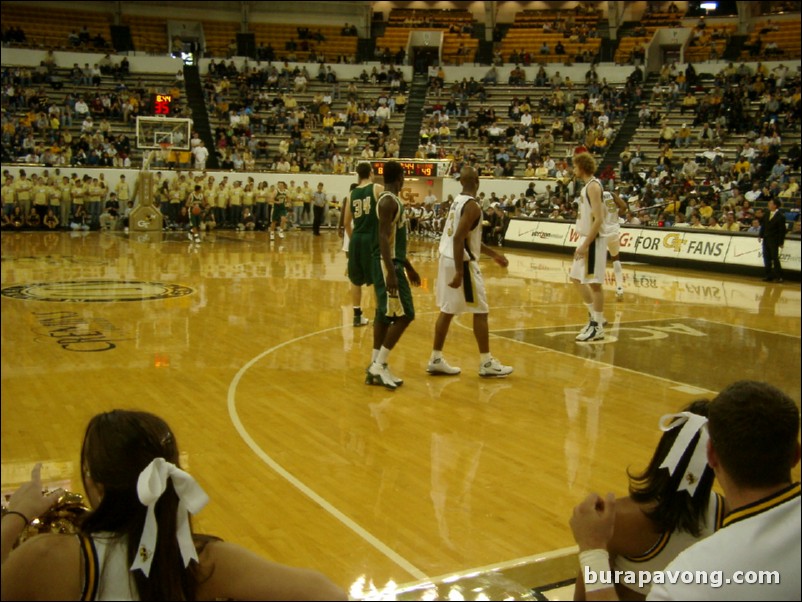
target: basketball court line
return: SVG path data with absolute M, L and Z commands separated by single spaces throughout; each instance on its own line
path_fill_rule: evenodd
M 345 327 L 341 325 L 306 334 L 281 343 L 262 352 L 243 365 L 234 377 L 229 387 L 227 398 L 228 411 L 233 424 L 242 439 L 260 459 L 279 475 L 306 496 L 389 559 L 415 577 L 420 580 L 429 579 L 428 575 L 373 535 L 351 518 L 347 516 L 285 469 L 259 446 L 246 430 L 237 413 L 235 396 L 237 387 L 244 374 L 254 365 L 265 357 L 283 348 L 312 337 L 331 332 L 340 330 Z
M 486 572 L 492 570 L 500 570 L 518 565 L 559 556 L 576 551 L 575 547 L 500 562 L 493 564 L 446 574 L 439 577 L 431 577 L 373 535 L 355 521 L 346 515 L 284 468 L 260 447 L 250 435 L 239 417 L 236 407 L 236 389 L 243 376 L 257 363 L 269 355 L 283 348 L 319 335 L 340 330 L 347 326 L 341 325 L 313 332 L 285 341 L 266 350 L 254 357 L 242 366 L 230 383 L 227 396 L 227 406 L 232 423 L 240 436 L 257 457 L 294 487 L 393 562 L 415 577 L 417 581 L 411 582 L 402 587 L 410 587 L 422 581 L 439 581 L 450 578 L 456 579 L 477 572 Z M 417 316 L 439 314 L 439 310 L 417 314 Z M 496 307 L 497 311 L 505 307 Z
M 631 324 L 639 324 L 664 321 L 679 320 L 701 320 L 700 318 L 681 316 L 673 316 L 675 317 L 657 318 L 651 318 L 637 319 L 626 321 L 622 320 L 618 322 L 610 321 L 605 325 L 605 332 L 615 330 L 616 326 L 621 326 Z M 547 328 L 561 328 L 570 329 L 583 328 L 588 322 L 584 322 L 579 324 L 568 324 L 560 326 L 537 326 L 512 329 L 499 329 L 494 332 L 505 332 L 511 330 L 519 330 L 523 331 L 530 330 L 541 330 Z
M 802 339 L 799 335 L 778 331 L 772 331 L 739 324 L 726 323 L 699 317 L 693 317 L 680 314 L 675 314 L 673 318 L 655 318 L 651 321 L 657 321 L 671 319 L 693 319 L 723 326 L 728 326 L 734 328 L 740 328 L 766 334 L 774 334 L 796 339 Z M 667 313 L 662 311 L 656 312 L 653 310 L 647 310 L 635 308 L 629 308 L 625 311 L 640 313 Z M 685 305 L 695 305 L 692 303 L 686 303 Z M 639 321 L 648 321 L 645 319 Z M 528 306 L 531 307 L 539 307 L 537 306 Z M 620 305 L 614 306 L 619 307 Z
M 554 352 L 568 357 L 591 362 L 651 378 L 672 384 L 672 388 L 682 391 L 696 390 L 700 394 L 705 393 L 718 394 L 718 392 L 682 382 L 624 367 L 591 358 L 578 357 L 578 355 L 544 346 L 503 336 L 495 333 L 515 329 L 501 329 L 489 332 L 491 336 L 502 340 L 510 341 L 544 351 Z M 631 323 L 651 321 L 665 321 L 689 318 L 681 316 L 676 316 L 669 318 L 661 318 L 650 320 L 639 320 Z M 580 343 L 586 345 L 602 345 L 617 342 L 618 339 L 600 343 Z M 520 305 L 491 308 L 496 310 L 508 308 L 521 309 Z M 458 317 L 454 321 L 462 328 L 471 330 L 473 329 L 460 323 Z M 529 330 L 540 329 L 548 327 L 531 327 L 517 330 Z M 571 325 L 555 326 L 553 328 L 573 328 L 572 324 Z
M 779 331 L 768 331 L 768 330 L 741 325 L 736 325 L 712 320 L 705 318 L 693 318 L 693 319 L 723 326 L 728 326 L 733 328 L 737 328 L 749 330 L 766 334 L 785 336 L 786 337 L 796 339 L 801 339 L 802 337 L 792 334 Z
M 413 576 L 417 580 L 396 586 L 398 590 L 419 585 L 423 582 L 444 582 L 448 580 L 456 580 L 471 574 L 508 569 L 520 565 L 573 553 L 577 548 L 572 547 L 463 570 L 435 577 L 431 577 L 376 537 L 286 470 L 259 446 L 248 433 L 238 415 L 236 407 L 236 390 L 241 379 L 250 368 L 267 356 L 283 348 L 316 336 L 344 329 L 344 324 L 300 336 L 271 347 L 248 361 L 237 373 L 229 386 L 228 397 L 228 410 L 233 424 L 242 439 L 260 459 L 280 476 L 386 557 Z M 670 384 L 672 389 L 689 394 L 714 394 L 718 392 L 656 375 L 612 364 L 614 368 Z M 523 341 L 503 337 L 491 331 L 492 336 L 509 340 L 543 351 L 551 352 L 608 366 L 609 363 L 591 358 L 580 358 L 575 354 Z M 668 321 L 687 318 L 687 316 L 677 315 L 670 317 L 634 320 L 617 324 Z M 521 306 L 498 306 L 490 309 L 497 311 L 508 309 L 521 309 Z M 738 327 L 773 334 L 781 334 L 793 338 L 799 338 L 783 333 L 778 333 L 742 326 Z M 455 319 L 459 327 L 469 330 L 473 328 L 460 322 L 461 315 Z M 732 325 L 699 318 L 692 318 L 720 325 Z M 573 328 L 574 325 L 554 325 L 554 328 Z M 438 310 L 423 313 L 418 316 L 438 314 Z M 631 310 L 639 313 L 643 310 Z M 531 327 L 541 329 L 545 327 Z
M 376 537 L 355 521 L 346 515 L 284 468 L 257 444 L 250 435 L 239 417 L 236 406 L 236 390 L 242 378 L 250 368 L 267 356 L 283 348 L 313 337 L 343 329 L 346 325 L 340 325 L 313 332 L 285 341 L 262 352 L 243 365 L 231 381 L 227 396 L 227 406 L 232 423 L 240 436 L 257 457 L 294 487 L 386 557 L 415 577 L 417 581 L 432 580 L 427 574 Z M 435 580 L 446 578 L 454 578 L 474 572 L 503 569 L 545 557 L 541 554 L 448 574 Z M 615 368 L 670 383 L 680 390 L 692 385 L 623 367 L 612 365 Z M 522 341 L 514 341 L 542 351 L 548 351 L 609 366 L 609 363 L 589 358 L 579 358 L 573 354 Z M 506 309 L 521 309 L 521 306 L 501 306 L 490 308 L 496 311 Z M 575 548 L 566 548 L 545 554 L 559 555 Z M 676 320 L 681 316 L 652 320 L 659 321 Z M 713 391 L 691 387 L 704 393 L 717 393 Z M 492 336 L 509 340 L 513 340 L 491 332 Z M 439 310 L 420 314 L 424 315 L 439 314 Z M 456 320 L 461 328 L 469 328 L 458 322 L 459 315 Z
M 509 338 L 495 333 L 499 332 L 503 332 L 511 330 L 518 330 L 522 331 L 549 328 L 559 328 L 563 327 L 567 329 L 572 328 L 583 327 L 587 324 L 584 322 L 580 324 L 568 324 L 548 326 L 537 326 L 518 328 L 502 328 L 490 331 L 490 335 L 502 339 Z M 645 322 L 653 322 L 683 319 L 688 319 L 701 320 L 701 318 L 692 318 L 678 314 L 671 317 L 642 319 L 618 322 L 619 325 L 640 323 Z M 547 305 L 507 306 L 490 307 L 494 311 L 506 309 L 520 309 L 546 307 L 552 306 L 552 303 Z M 472 330 L 472 326 L 468 326 L 462 323 L 460 319 L 463 315 L 467 316 L 472 314 L 465 313 L 455 316 L 453 322 L 463 329 Z M 564 304 L 563 307 L 578 307 L 578 304 Z M 611 329 L 617 324 L 613 321 L 608 323 Z M 642 313 L 646 313 L 646 310 L 630 310 Z M 772 334 L 776 334 L 769 331 L 763 331 Z
M 650 318 L 628 321 L 610 322 L 610 332 L 614 336 L 601 343 L 583 343 L 583 345 L 604 345 L 619 342 L 615 336 L 617 327 L 624 327 L 628 325 L 677 320 L 692 320 L 722 327 L 742 329 L 768 335 L 778 335 L 795 340 L 800 340 L 800 336 L 780 331 L 771 331 L 744 325 L 737 325 L 699 317 L 693 317 L 677 314 L 672 317 L 660 318 Z M 709 393 L 716 395 L 718 391 L 656 375 L 595 359 L 582 357 L 592 361 L 637 374 L 646 375 L 675 385 L 670 388 L 680 392 L 693 395 L 703 395 Z M 511 340 L 541 349 L 547 349 L 573 357 L 580 357 L 576 354 L 497 334 L 499 332 L 507 332 L 511 330 L 525 331 L 530 330 L 541 330 L 552 327 L 546 326 L 539 327 L 508 329 L 500 329 L 490 332 L 491 336 L 498 338 Z M 460 322 L 458 317 L 455 321 L 463 329 L 471 329 Z M 633 309 L 634 312 L 644 313 L 644 310 Z M 572 327 L 569 325 L 563 325 L 566 329 Z M 508 306 L 517 309 L 521 308 L 518 306 Z M 579 324 L 574 327 L 580 327 L 585 324 Z M 541 307 L 535 305 L 525 307 Z M 562 327 L 554 326 L 555 330 Z

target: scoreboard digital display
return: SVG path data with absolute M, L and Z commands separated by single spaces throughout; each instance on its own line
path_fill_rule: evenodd
M 153 109 L 154 115 L 165 116 L 169 116 L 171 113 L 171 107 L 173 100 L 172 94 L 153 94 Z
M 427 162 L 423 161 L 419 162 L 403 161 L 399 161 L 404 171 L 405 176 L 416 177 L 438 177 L 438 164 L 435 162 Z M 384 172 L 384 161 L 373 161 L 372 166 L 373 170 L 376 175 L 383 176 Z

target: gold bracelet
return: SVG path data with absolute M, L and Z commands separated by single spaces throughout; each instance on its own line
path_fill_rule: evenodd
M 24 520 L 26 525 L 30 522 L 26 516 L 22 513 L 18 511 L 10 510 L 8 510 L 3 513 L 3 517 L 7 516 L 8 515 L 15 515 L 20 516 Z

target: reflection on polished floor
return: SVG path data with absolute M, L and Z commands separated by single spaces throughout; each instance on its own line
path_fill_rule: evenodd
M 657 442 L 659 417 L 742 377 L 770 380 L 800 402 L 800 285 L 763 283 L 757 279 L 627 264 L 625 301 L 616 303 L 610 288 L 606 313 L 611 336 L 603 343 L 577 344 L 572 339 L 587 317 L 567 279 L 569 257 L 511 249 L 507 271 L 483 261 L 490 303 L 493 353 L 516 370 L 507 380 L 479 379 L 478 354 L 467 317 L 455 319 L 445 350 L 449 362 L 464 369 L 459 377 L 431 377 L 425 373 L 436 315 L 433 288 L 437 265 L 436 243 L 412 240 L 410 257 L 424 281 L 414 294 L 418 317 L 391 356 L 391 367 L 406 383 L 395 392 L 363 384 L 372 344 L 371 328 L 353 328 L 341 241 L 329 231 L 319 238 L 302 231 L 270 244 L 264 233 L 219 232 L 195 246 L 176 234 L 2 233 L 2 489 L 6 493 L 26 478 L 33 463 L 44 461 L 44 479 L 80 491 L 79 444 L 90 416 L 116 407 L 146 409 L 162 416 L 175 428 L 186 464 L 213 500 L 197 518 L 195 526 L 285 563 L 318 568 L 358 597 L 387 595 L 395 587 L 425 592 L 422 583 L 451 575 L 479 573 L 479 586 L 460 593 L 467 599 L 482 587 L 490 598 L 535 585 L 526 571 L 548 557 L 563 558 L 573 544 L 567 521 L 572 508 L 589 490 L 625 492 L 627 468 L 644 466 Z M 537 576 L 540 585 L 559 582 L 570 569 L 553 567 Z M 372 290 L 366 289 L 363 304 L 372 318 Z

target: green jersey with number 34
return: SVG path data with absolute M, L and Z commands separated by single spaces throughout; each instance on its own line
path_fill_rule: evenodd
M 376 210 L 376 206 L 377 200 L 374 193 L 374 183 L 355 188 L 350 194 L 350 202 L 353 219 L 353 234 L 370 234 L 378 236 L 378 218 Z

